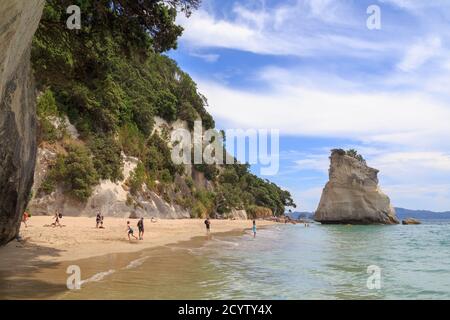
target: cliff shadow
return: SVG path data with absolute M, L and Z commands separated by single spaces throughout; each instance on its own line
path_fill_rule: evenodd
M 48 262 L 43 261 L 43 257 L 57 257 L 61 255 L 62 250 L 29 243 L 25 241 L 20 242 L 14 241 L 4 247 L 0 248 L 0 299 L 50 299 L 59 295 L 67 290 L 66 284 L 62 276 L 62 263 Z

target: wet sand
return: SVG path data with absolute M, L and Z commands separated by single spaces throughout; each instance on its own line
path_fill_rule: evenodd
M 200 247 L 208 240 L 202 220 L 158 220 L 155 224 L 147 220 L 145 240 L 141 241 L 136 240 L 128 241 L 126 233 L 126 221 L 130 221 L 135 230 L 136 220 L 110 218 L 105 220 L 105 229 L 95 229 L 95 219 L 63 217 L 62 222 L 63 228 L 46 226 L 52 217 L 32 217 L 28 228 L 23 228 L 20 235 L 26 240 L 22 243 L 15 241 L 0 250 L 0 299 L 102 299 L 102 291 L 88 290 L 90 296 L 86 296 L 86 290 L 76 292 L 68 290 L 66 285 L 68 265 L 78 265 L 82 271 L 83 287 L 89 286 L 89 282 L 97 283 L 103 277 L 110 277 L 111 273 L 122 270 L 138 265 L 148 259 L 152 260 L 152 271 L 155 281 L 162 281 L 157 274 L 168 274 L 166 270 L 158 270 L 169 266 L 174 269 L 169 273 L 173 279 L 164 279 L 167 283 L 187 280 L 184 270 L 191 270 L 192 258 L 185 253 L 186 248 Z M 242 235 L 246 229 L 249 233 L 252 221 L 211 220 L 211 238 Z M 258 227 L 266 227 L 275 223 L 266 221 L 258 221 Z M 171 297 L 162 295 L 147 298 L 164 298 Z M 159 265 L 161 259 L 165 262 Z
M 158 220 L 154 224 L 149 220 L 145 220 L 145 231 L 144 240 L 127 240 L 126 222 L 130 221 L 137 237 L 138 235 L 137 225 L 138 220 L 119 218 L 105 218 L 104 225 L 106 229 L 95 229 L 95 218 L 79 217 L 65 217 L 61 220 L 62 228 L 49 226 L 53 221 L 51 216 L 34 216 L 28 222 L 27 229 L 22 225 L 20 235 L 24 241 L 20 242 L 13 241 L 6 246 L 0 249 L 0 272 L 31 268 L 40 264 L 48 264 L 66 261 L 72 261 L 115 253 L 126 253 L 137 252 L 145 249 L 154 248 L 189 240 L 195 237 L 201 237 L 206 235 L 205 226 L 202 219 L 168 220 Z M 211 234 L 213 234 L 250 229 L 252 224 L 250 220 L 211 220 Z M 258 221 L 258 227 L 273 225 L 275 222 L 265 221 Z

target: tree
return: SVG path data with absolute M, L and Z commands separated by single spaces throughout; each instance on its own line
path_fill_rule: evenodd
M 358 153 L 357 150 L 353 149 L 350 149 L 346 151 L 346 155 L 347 155 L 353 158 L 358 160 L 359 161 L 364 164 L 366 164 L 366 160 L 363 157 L 363 156 Z

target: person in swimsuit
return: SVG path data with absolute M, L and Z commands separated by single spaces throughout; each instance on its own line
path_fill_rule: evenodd
M 139 240 L 143 240 L 144 232 L 144 219 L 142 216 L 137 225 L 138 226 L 139 234 Z
M 55 227 L 57 226 L 62 227 L 62 225 L 61 225 L 59 220 L 60 220 L 61 217 L 62 219 L 62 214 L 57 211 L 59 210 L 56 210 L 55 215 L 53 218 L 55 221 L 56 222 L 52 223 L 52 226 Z
M 137 240 L 138 238 L 134 235 L 134 231 L 130 225 L 130 223 L 131 222 L 127 221 L 127 232 L 129 241 L 131 241 L 131 236 L 135 238 Z
M 29 215 L 28 212 L 25 211 L 23 214 L 22 221 L 25 225 L 26 229 L 27 227 L 27 220 L 29 219 Z
M 209 218 L 207 218 L 204 222 L 206 227 L 207 235 L 211 234 L 210 233 L 210 228 L 211 224 Z
M 255 239 L 256 235 L 256 222 L 257 221 L 253 220 L 253 224 L 252 229 L 254 237 Z

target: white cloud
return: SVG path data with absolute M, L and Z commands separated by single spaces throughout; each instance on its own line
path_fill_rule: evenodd
M 450 184 L 438 184 L 431 182 L 420 184 L 408 184 L 386 185 L 383 189 L 390 197 L 394 206 L 411 209 L 439 211 L 447 211 L 450 206 Z
M 298 205 L 297 211 L 306 211 L 313 212 L 317 209 L 323 188 L 324 187 L 310 187 L 312 188 L 307 188 L 293 191 L 293 195 L 294 199 Z
M 372 161 L 377 168 L 383 168 L 385 173 L 390 171 L 393 176 L 397 176 L 402 171 L 406 171 L 405 174 L 411 174 L 412 171 L 417 174 L 420 170 L 424 170 L 428 171 L 430 169 L 440 173 L 445 172 L 450 175 L 450 155 L 441 152 L 417 151 L 412 152 L 387 152 L 377 157 Z
M 367 39 L 366 29 L 352 25 L 350 17 L 352 13 L 351 7 L 342 8 L 342 4 L 321 0 L 321 3 L 314 1 L 305 1 L 301 6 L 302 0 L 293 5 L 285 5 L 265 11 L 265 9 L 251 10 L 241 5 L 234 5 L 235 18 L 219 18 L 203 9 L 194 12 L 190 18 L 180 15 L 177 21 L 186 29 L 180 41 L 194 48 L 226 48 L 268 55 L 289 55 L 302 57 L 315 55 L 319 53 L 328 55 L 367 56 L 374 54 L 391 53 L 400 49 L 399 43 L 393 42 L 374 42 Z M 365 16 L 361 13 L 361 21 L 365 21 Z M 349 35 L 350 30 L 357 31 Z M 323 23 L 331 23 L 324 27 Z M 348 30 L 342 33 L 342 29 Z M 319 9 L 323 7 L 327 10 Z
M 301 171 L 306 170 L 312 170 L 322 172 L 324 173 L 328 172 L 329 164 L 329 155 L 327 154 L 315 154 L 311 155 L 307 155 L 302 159 L 294 161 L 296 166 L 297 170 Z
M 295 85 L 278 88 L 274 91 L 258 92 L 251 92 L 232 89 L 216 83 L 199 81 L 199 89 L 208 97 L 209 105 L 209 111 L 218 119 L 228 126 L 239 128 L 269 128 L 280 129 L 281 133 L 290 135 L 343 138 L 364 142 L 378 142 L 393 143 L 404 146 L 430 146 L 442 143 L 442 136 L 450 136 L 450 127 L 447 122 L 450 117 L 449 108 L 424 95 L 416 93 L 353 93 L 321 91 L 320 89 L 305 89 Z
M 446 0 L 428 0 L 424 1 L 418 0 L 378 0 L 384 3 L 388 3 L 397 7 L 411 11 L 416 12 L 421 9 L 437 7 L 437 8 L 441 8 L 445 7 L 449 5 L 449 2 Z
M 220 57 L 221 56 L 217 54 L 199 53 L 195 52 L 191 52 L 190 55 L 194 57 L 198 58 L 210 63 L 217 62 Z
M 450 208 L 450 158 L 448 152 L 450 148 L 450 97 L 448 89 L 450 78 L 447 19 L 450 15 L 450 1 L 381 0 L 382 18 L 382 31 L 370 33 L 365 27 L 366 11 L 361 9 L 360 2 L 323 0 L 292 0 L 268 9 L 266 1 L 251 1 L 232 5 L 232 10 L 227 12 L 210 5 L 194 13 L 190 19 L 180 18 L 179 22 L 187 29 L 181 40 L 191 52 L 206 52 L 210 48 L 225 48 L 265 55 L 297 56 L 300 66 L 283 68 L 268 66 L 251 74 L 240 73 L 236 70 L 229 76 L 229 65 L 216 73 L 228 75 L 218 82 L 211 81 L 212 75 L 197 78 L 200 91 L 208 97 L 209 110 L 220 124 L 228 128 L 279 128 L 282 134 L 303 138 L 326 139 L 330 141 L 351 141 L 352 146 L 330 146 L 324 150 L 310 149 L 296 158 L 284 159 L 289 164 L 284 170 L 283 181 L 314 175 L 318 181 L 303 181 L 290 190 L 303 209 L 314 210 L 317 206 L 328 167 L 328 152 L 332 147 L 357 148 L 367 159 L 370 166 L 380 169 L 381 187 L 390 195 L 394 205 L 404 207 L 443 210 Z M 248 79 L 265 89 L 251 90 L 244 85 Z M 240 88 L 228 86 L 236 78 L 240 79 Z M 387 3 L 397 7 L 394 11 Z
M 440 37 L 435 36 L 419 41 L 419 42 L 411 46 L 407 51 L 405 56 L 401 62 L 396 66 L 401 70 L 407 72 L 412 71 L 418 68 L 424 64 L 430 59 L 434 57 L 439 56 L 441 52 L 442 43 Z

